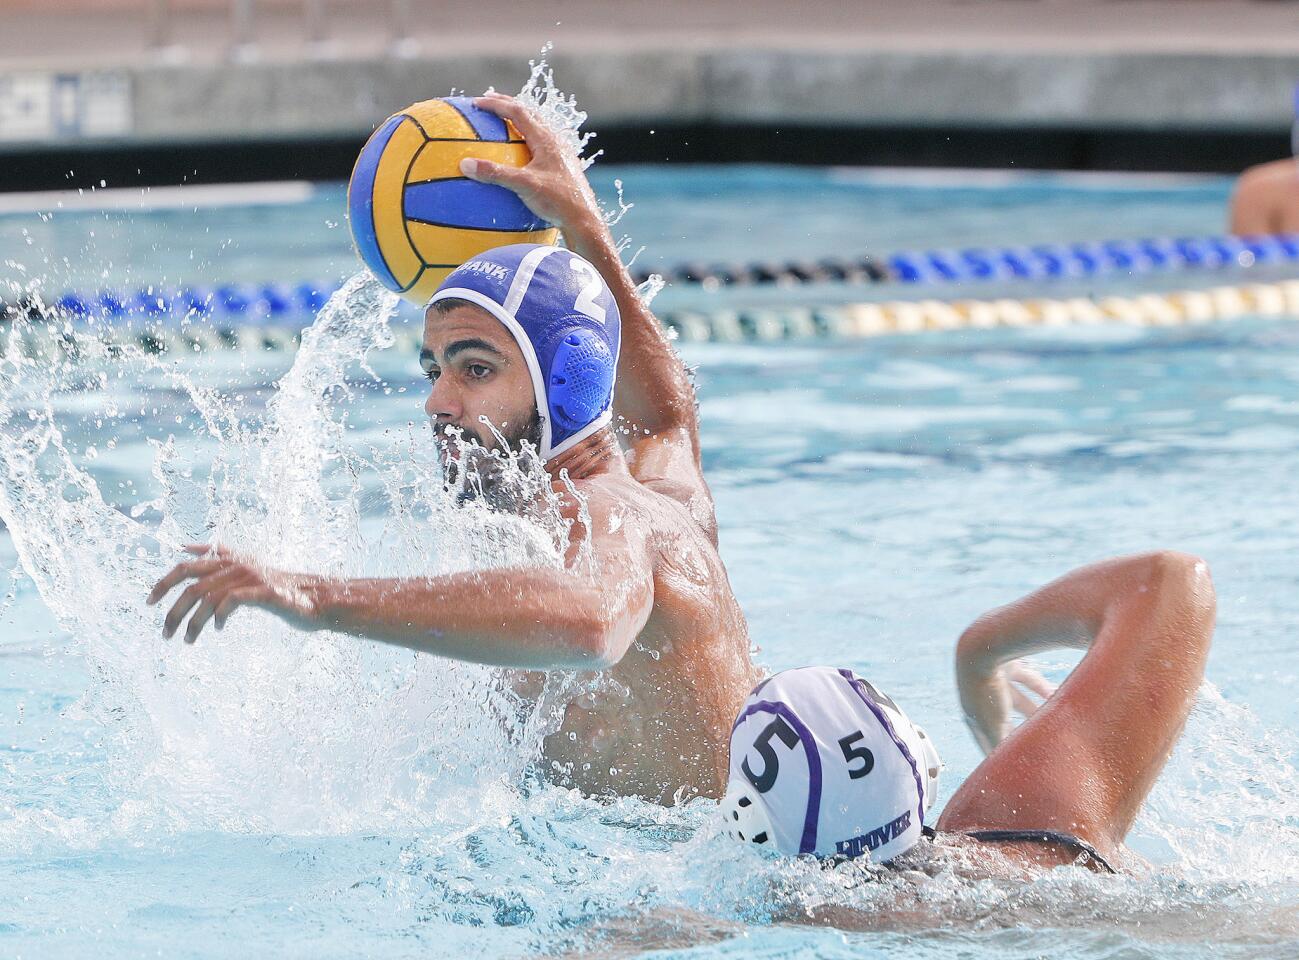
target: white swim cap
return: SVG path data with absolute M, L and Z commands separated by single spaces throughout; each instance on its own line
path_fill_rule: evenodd
M 909 850 L 921 837 L 925 815 L 934 803 L 941 763 L 930 739 L 887 697 L 846 669 L 810 667 L 780 672 L 755 688 L 744 704 L 731 734 L 729 784 L 720 808 L 730 836 L 791 855 L 810 853 L 820 857 L 867 857 L 883 863 Z

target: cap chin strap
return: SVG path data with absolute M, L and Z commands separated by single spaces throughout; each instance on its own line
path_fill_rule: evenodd
M 610 424 L 612 420 L 612 412 L 611 407 L 585 427 L 553 447 L 549 456 L 543 454 L 543 459 L 549 459 L 567 451 L 582 441 L 595 434 Z

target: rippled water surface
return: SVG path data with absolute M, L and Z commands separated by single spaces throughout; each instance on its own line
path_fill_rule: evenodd
M 938 741 L 947 765 L 940 805 L 979 759 L 957 713 L 950 666 L 954 637 L 978 613 L 1090 559 L 1161 545 L 1207 558 L 1219 589 L 1219 627 L 1201 702 L 1131 841 L 1156 867 L 1140 881 L 1059 869 L 1029 883 L 965 882 L 943 873 L 916 888 L 859 869 L 771 863 L 717 835 L 707 800 L 668 810 L 633 801 L 596 803 L 531 780 L 526 772 L 549 714 L 513 697 L 492 672 L 319 634 L 306 638 L 252 613 L 191 649 L 159 639 L 159 613 L 142 606 L 145 585 L 170 562 L 175 541 L 211 528 L 300 568 L 393 572 L 547 560 L 547 536 L 495 517 L 455 514 L 429 489 L 415 358 L 377 349 L 369 372 L 353 361 L 384 340 L 381 299 L 331 316 L 294 371 L 291 355 L 219 352 L 187 358 L 87 358 L 67 368 L 12 368 L 4 433 L 7 534 L 0 534 L 0 569 L 14 571 L 0 614 L 0 954 L 30 956 L 482 956 L 547 954 L 812 957 L 1277 957 L 1299 953 L 1299 685 L 1299 563 L 1299 327 L 1256 319 L 1193 329 L 982 332 L 842 343 L 688 346 L 700 387 L 706 469 L 718 501 L 723 554 L 765 664 L 776 669 L 818 661 L 849 666 L 888 689 Z M 840 174 L 621 171 L 643 218 L 625 225 L 662 260 L 698 255 L 700 236 L 740 236 L 738 256 L 793 252 L 819 235 L 828 254 L 859 236 L 882 247 L 1089 235 L 1215 231 L 1223 185 L 1099 191 L 1057 180 L 985 188 L 891 187 Z M 302 205 L 207 212 L 188 221 L 246 246 L 279 239 L 275 272 L 289 269 L 301 243 L 305 273 L 349 269 L 343 250 L 310 260 L 336 192 L 324 191 Z M 258 280 L 250 271 L 181 229 L 202 268 Z M 146 236 L 174 213 L 128 215 L 118 235 Z M 920 932 L 900 931 L 899 898 L 922 902 Z M 89 245 L 84 218 L 57 226 L 60 243 Z M 130 280 L 149 273 L 153 253 L 131 248 Z M 799 197 L 817 194 L 816 228 L 798 219 Z M 21 217 L 0 218 L 0 236 L 14 236 Z M 114 283 L 128 271 L 103 253 Z M 804 922 L 829 911 L 835 927 Z

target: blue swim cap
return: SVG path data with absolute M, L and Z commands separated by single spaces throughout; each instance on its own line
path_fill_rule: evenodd
M 454 298 L 468 301 L 490 312 L 513 334 L 523 353 L 533 381 L 538 411 L 542 414 L 541 458 L 549 460 L 610 423 L 614 383 L 620 344 L 620 316 L 614 297 L 595 267 L 580 256 L 556 245 L 516 244 L 492 249 L 464 263 L 446 278 L 428 303 Z

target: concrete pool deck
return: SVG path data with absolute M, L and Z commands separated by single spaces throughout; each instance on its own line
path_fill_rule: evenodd
M 523 4 L 510 0 L 476 0 L 470 9 L 412 0 L 411 39 L 399 56 L 392 46 L 387 3 L 333 4 L 312 41 L 301 3 L 262 1 L 242 47 L 232 29 L 228 2 L 186 1 L 152 50 L 146 2 L 81 0 L 55 12 L 33 0 L 0 0 L 0 152 L 64 145 L 194 143 L 362 136 L 387 114 L 411 101 L 460 89 L 518 88 L 544 42 L 553 40 L 557 83 L 590 112 L 592 124 L 709 123 L 868 127 L 888 125 L 1254 132 L 1283 132 L 1293 119 L 1293 89 L 1299 77 L 1299 11 L 1296 4 L 1239 0 L 1084 0 L 1068 3 L 1022 0 L 875 2 L 749 0 L 742 6 L 686 0 L 627 3 L 576 0 Z

